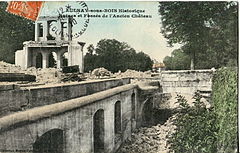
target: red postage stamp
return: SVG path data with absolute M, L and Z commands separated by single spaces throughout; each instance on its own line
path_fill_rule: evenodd
M 18 15 L 34 21 L 36 21 L 37 18 L 40 12 L 41 8 L 43 4 L 43 2 L 41 1 L 10 1 L 8 4 L 8 6 L 6 10 L 7 11 L 16 15 Z

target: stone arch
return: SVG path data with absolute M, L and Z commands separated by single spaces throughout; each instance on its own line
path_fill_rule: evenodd
M 93 117 L 93 141 L 94 149 L 94 153 L 99 153 L 104 152 L 104 137 L 105 133 L 104 126 L 104 110 L 102 109 L 98 109 L 100 110 L 97 110 Z
M 36 68 L 42 68 L 43 66 L 43 62 L 42 64 L 43 58 L 42 53 L 40 52 L 38 52 L 36 56 L 36 60 L 35 58 L 36 62 L 35 60 L 36 64 Z
M 136 127 L 136 94 L 133 92 L 131 96 L 131 126 L 132 132 Z
M 57 56 L 56 52 L 53 51 L 49 53 L 51 54 L 48 55 L 48 67 L 51 68 L 56 67 L 56 63 L 57 65 L 56 60 Z
M 122 119 L 121 114 L 122 116 L 121 109 L 121 102 L 119 101 L 117 101 L 114 106 L 114 129 L 115 135 L 121 134 L 122 126 L 122 121 L 121 121 Z
M 135 120 L 136 118 L 136 114 L 135 109 L 136 111 L 135 105 L 136 107 L 135 93 L 132 93 L 131 98 L 131 108 L 132 108 L 131 112 L 132 110 L 131 115 L 132 119 Z
M 152 119 L 153 109 L 153 105 L 152 98 L 148 98 L 150 99 L 147 99 L 145 103 L 143 103 L 142 112 L 142 126 L 147 126 L 151 124 L 152 124 Z
M 62 61 L 62 66 L 68 66 L 68 52 L 66 52 L 61 55 L 62 57 L 63 63 Z
M 64 134 L 63 130 L 59 129 L 53 129 L 48 131 L 36 139 L 35 143 L 33 145 L 33 153 L 64 153 Z

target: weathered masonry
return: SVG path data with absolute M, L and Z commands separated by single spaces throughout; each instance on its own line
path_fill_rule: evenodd
M 209 70 L 181 70 L 177 71 L 163 71 L 161 74 L 161 81 L 160 81 L 163 88 L 164 92 L 169 93 L 175 92 L 182 93 L 192 94 L 197 91 L 207 91 L 211 92 L 212 80 L 213 72 L 215 71 Z
M 49 152 L 68 153 L 113 152 L 117 150 L 123 141 L 130 137 L 132 129 L 141 126 L 142 121 L 144 114 L 142 111 L 144 107 L 147 103 L 153 103 L 154 93 L 159 92 L 159 82 L 154 82 L 140 87 L 138 84 L 128 84 L 122 85 L 89 95 L 81 97 L 63 101 L 53 104 L 32 108 L 27 110 L 9 114 L 0 118 L 0 150 L 7 152 L 13 152 L 18 150 L 28 152 L 40 153 Z M 44 88 L 39 89 L 39 94 L 44 94 Z M 42 98 L 37 103 L 43 102 L 47 99 Z M 57 90 L 64 90 L 62 87 Z M 47 92 L 51 94 L 55 93 Z M 53 91 L 54 89 L 49 89 Z
M 211 85 L 212 71 L 207 70 L 205 71 L 182 71 L 178 73 L 175 71 L 170 71 L 162 73 L 159 78 L 152 78 L 153 81 L 147 81 L 139 83 L 130 83 L 130 79 L 113 79 L 98 81 L 78 83 L 58 86 L 40 87 L 29 87 L 25 88 L 21 87 L 9 87 L 4 90 L 0 91 L 0 105 L 6 109 L 1 109 L 0 126 L 0 152 L 8 153 L 12 152 L 49 153 L 97 153 L 102 152 L 111 153 L 115 152 L 126 139 L 130 138 L 131 134 L 134 129 L 151 122 L 151 113 L 153 108 L 158 106 L 164 93 L 177 92 L 182 93 L 175 88 L 192 88 L 192 90 L 183 90 L 193 95 L 193 91 L 203 89 L 207 91 L 211 91 Z M 8 109 L 13 107 L 21 109 L 18 110 Z M 27 104 L 27 107 L 20 107 L 24 104 Z M 166 79 L 172 77 L 172 81 Z M 192 79 L 193 75 L 197 77 Z
M 61 68 L 63 66 L 63 60 L 67 58 L 67 65 L 64 66 L 69 66 L 78 65 L 80 72 L 83 72 L 83 48 L 85 43 L 72 40 L 72 18 L 70 17 L 61 18 L 57 17 L 39 17 L 35 24 L 35 41 L 28 41 L 23 43 L 23 50 L 19 50 L 15 52 L 15 64 L 20 66 L 24 68 L 32 67 L 49 68 L 50 55 L 53 54 L 55 55 L 57 66 L 57 68 Z
M 0 117 L 4 115 L 13 113 L 14 112 L 29 109 L 35 107 L 47 105 L 67 100 L 88 95 L 92 94 L 96 92 L 102 91 L 122 85 L 129 84 L 131 80 L 127 79 L 109 79 L 98 81 L 90 81 L 82 83 L 72 83 L 56 85 L 52 86 L 32 87 L 21 87 L 21 88 L 17 85 L 12 84 L 8 85 L 2 86 L 2 90 L 0 87 Z
M 212 80 L 215 70 L 182 70 L 178 71 L 164 71 L 161 73 L 161 77 L 160 81 L 164 92 L 167 93 L 172 93 L 185 94 L 194 95 L 195 92 L 199 92 L 203 97 L 210 101 L 211 100 L 212 86 Z

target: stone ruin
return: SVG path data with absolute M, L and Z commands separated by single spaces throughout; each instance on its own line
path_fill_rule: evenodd
M 23 43 L 23 50 L 17 50 L 15 53 L 15 64 L 25 69 L 29 67 L 33 67 L 48 68 L 49 66 L 49 58 L 51 53 L 55 51 L 56 59 L 56 65 L 59 70 L 63 65 L 64 53 L 67 53 L 67 66 L 72 66 L 79 65 L 79 71 L 83 73 L 83 48 L 85 44 L 84 42 L 72 41 L 72 23 L 73 19 L 70 17 L 66 17 L 62 18 L 56 17 L 44 16 L 39 18 L 35 23 L 35 41 L 27 41 Z M 55 24 L 56 35 L 55 37 L 50 34 L 50 27 Z M 37 59 L 40 59 L 40 64 L 38 64 Z

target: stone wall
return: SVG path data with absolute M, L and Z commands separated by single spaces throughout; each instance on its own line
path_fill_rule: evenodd
M 0 151 L 11 152 L 18 150 L 22 152 L 33 152 L 33 145 L 37 139 L 45 133 L 53 129 L 59 129 L 63 131 L 64 139 L 64 153 L 89 153 L 93 152 L 93 117 L 97 110 L 104 109 L 104 140 L 105 152 L 115 152 L 124 140 L 131 136 L 132 127 L 131 116 L 131 98 L 133 93 L 135 93 L 135 101 L 138 101 L 136 85 L 127 85 L 125 86 L 115 88 L 90 95 L 50 105 L 39 107 L 7 116 L 0 119 Z M 116 143 L 114 132 L 114 105 L 116 101 L 121 101 L 121 107 L 122 116 L 121 120 L 122 126 L 121 138 Z
M 134 130 L 137 125 L 141 125 L 142 119 L 143 111 L 146 101 L 150 100 L 154 103 L 152 100 L 155 93 L 159 92 L 159 84 L 155 83 L 148 83 L 140 85 L 136 84 L 129 84 L 117 87 L 85 96 L 53 104 L 37 107 L 27 110 L 11 114 L 0 118 L 0 152 L 8 153 L 13 152 L 18 152 L 33 153 L 35 142 L 42 138 L 48 131 L 59 130 L 63 132 L 63 144 L 60 145 L 63 149 L 63 153 L 90 153 L 94 152 L 94 116 L 99 110 L 103 110 L 104 116 L 104 152 L 109 153 L 116 152 L 124 141 L 131 137 L 132 130 Z M 115 103 L 120 101 L 121 105 L 121 118 L 117 121 L 121 122 L 121 131 L 116 140 L 116 136 L 114 131 L 115 125 Z
M 130 80 L 126 78 L 127 79 L 109 79 L 98 81 L 85 82 L 72 84 L 65 84 L 46 87 L 30 87 L 23 89 L 19 89 L 3 91 L 0 91 L 0 117 L 11 113 L 28 109 L 39 106 L 47 105 L 67 100 L 92 94 L 96 92 L 103 91 L 112 88 L 130 83 Z
M 212 89 L 212 82 L 213 72 L 215 71 L 209 70 L 181 70 L 179 71 L 165 71 L 161 72 L 160 83 L 162 86 L 164 94 L 165 93 L 170 93 L 175 92 L 179 93 L 192 94 L 198 90 L 203 91 L 211 91 Z

